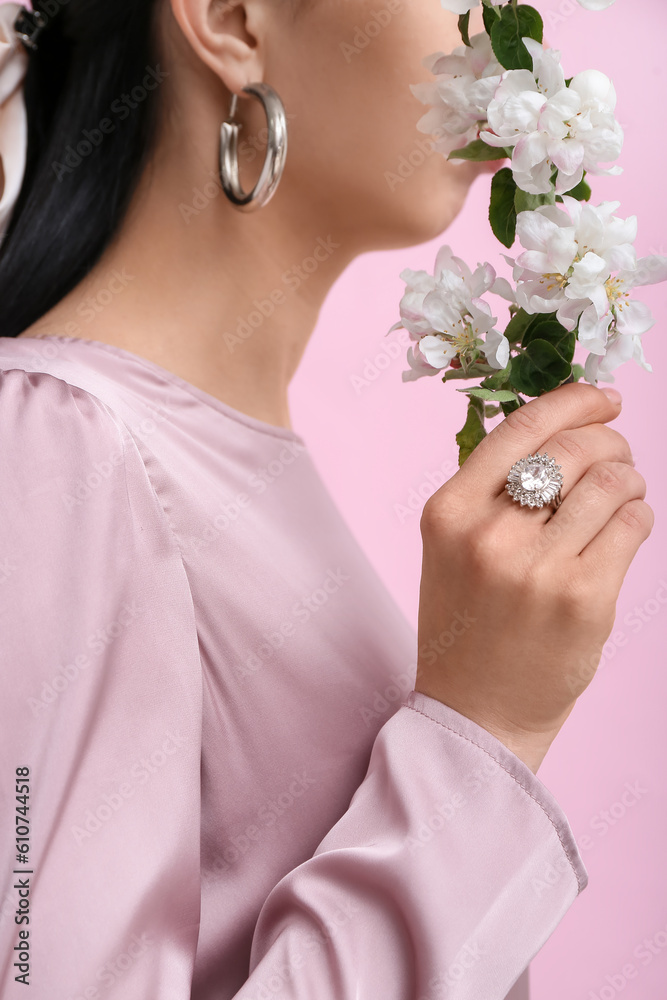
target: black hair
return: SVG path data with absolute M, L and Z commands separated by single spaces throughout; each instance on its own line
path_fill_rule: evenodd
M 27 164 L 22 186 L 0 253 L 0 336 L 16 336 L 41 317 L 78 283 L 99 259 L 122 220 L 150 152 L 159 119 L 160 82 L 164 74 L 159 62 L 154 24 L 157 0 L 35 0 L 33 6 L 47 22 L 37 39 L 37 51 L 31 51 L 24 87 L 28 124 Z

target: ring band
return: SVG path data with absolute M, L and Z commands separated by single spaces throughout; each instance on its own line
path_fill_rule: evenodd
M 549 457 L 546 453 L 542 455 L 538 453 L 521 459 L 513 465 L 508 475 L 505 488 L 513 500 L 524 506 L 540 508 L 550 503 L 556 510 L 562 502 L 561 489 L 563 482 L 563 477 L 560 466 L 556 464 L 555 459 Z

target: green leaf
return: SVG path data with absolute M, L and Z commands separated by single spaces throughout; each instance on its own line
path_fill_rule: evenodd
M 497 370 L 492 374 L 483 380 L 481 384 L 482 387 L 490 389 L 500 389 L 507 381 L 510 374 L 510 363 L 504 370 Z
M 517 399 L 517 394 L 508 390 L 498 390 L 494 391 L 480 386 L 480 387 L 457 389 L 458 392 L 466 393 L 477 398 L 487 401 L 494 401 L 498 403 L 505 402 L 510 402 Z
M 514 402 L 501 403 L 501 408 L 505 416 L 517 409 L 524 404 L 520 397 Z
M 507 326 L 504 334 L 511 344 L 517 343 L 521 341 L 526 330 L 535 317 L 527 313 L 522 309 L 520 309 L 511 319 Z
M 515 198 L 515 206 L 517 214 L 523 211 L 532 211 L 541 206 L 555 203 L 555 191 L 544 194 L 530 194 L 517 187 Z
M 501 406 L 499 405 L 485 404 L 485 418 L 490 419 L 495 417 L 499 415 L 502 411 Z
M 468 405 L 466 422 L 461 430 L 456 436 L 456 441 L 459 447 L 459 466 L 461 466 L 486 435 L 484 424 L 484 403 L 471 398 Z
M 450 368 L 446 369 L 442 379 L 443 382 L 458 379 L 470 379 L 478 377 L 484 377 L 492 375 L 497 370 L 494 369 L 480 358 L 474 364 L 469 367 L 467 371 L 462 368 L 458 369 Z
M 469 35 L 470 11 L 460 16 L 458 20 L 458 26 L 464 43 L 467 47 L 471 47 L 470 39 Z
M 523 41 L 523 37 L 530 37 L 541 43 L 543 39 L 543 22 L 539 13 L 532 6 L 508 4 L 502 8 L 500 17 L 492 24 L 490 37 L 493 49 L 497 59 L 505 69 L 511 70 L 522 69 L 533 70 L 533 61 Z
M 592 195 L 592 190 L 589 184 L 583 179 L 577 186 L 565 193 L 565 194 L 580 201 L 589 201 Z M 558 196 L 561 202 L 562 198 Z
M 525 349 L 531 341 L 538 339 L 546 340 L 554 345 L 563 358 L 571 363 L 573 357 L 576 341 L 576 335 L 572 332 L 568 332 L 557 320 L 556 313 L 544 314 L 528 314 L 521 308 L 510 321 L 505 331 L 505 335 L 512 345 L 520 342 Z
M 481 139 L 473 141 L 466 146 L 455 150 L 449 154 L 448 159 L 461 159 L 479 162 L 506 159 L 510 155 L 505 148 L 493 147 Z
M 522 347 L 526 348 L 532 341 L 541 339 L 551 343 L 568 363 L 572 363 L 576 342 L 576 335 L 574 331 L 568 332 L 556 318 L 556 313 L 550 314 L 539 314 L 532 317 L 524 332 L 522 339 Z
M 503 168 L 496 173 L 492 179 L 489 218 L 493 232 L 501 243 L 509 248 L 513 245 L 516 237 L 516 218 L 515 199 L 517 188 L 510 168 Z
M 490 35 L 494 23 L 500 19 L 500 15 L 493 7 L 484 5 L 483 10 L 483 20 L 485 29 L 488 35 Z
M 579 381 L 583 378 L 585 374 L 585 370 L 583 366 L 579 364 L 573 364 L 573 378 L 575 382 Z
M 570 363 L 563 358 L 554 345 L 545 340 L 537 339 L 531 341 L 523 352 L 512 359 L 511 385 L 517 390 L 529 396 L 534 397 L 555 388 L 569 378 L 572 369 Z
M 442 378 L 443 382 L 454 380 L 469 379 L 475 376 L 477 373 L 472 374 L 461 369 L 456 369 L 448 368 Z

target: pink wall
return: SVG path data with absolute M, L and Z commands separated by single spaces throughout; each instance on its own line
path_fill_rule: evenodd
M 638 467 L 648 480 L 648 499 L 658 514 L 653 534 L 633 564 L 620 597 L 616 627 L 622 645 L 609 645 L 602 669 L 576 707 L 539 773 L 542 780 L 553 791 L 568 815 L 590 876 L 590 884 L 532 964 L 533 1000 L 611 1000 L 622 993 L 625 1000 L 664 1000 L 667 995 L 667 793 L 664 770 L 667 761 L 665 624 L 667 603 L 667 528 L 662 493 L 666 488 L 659 385 L 667 366 L 667 290 L 661 286 L 643 291 L 659 322 L 643 341 L 654 375 L 629 365 L 618 373 L 617 384 L 625 396 L 625 410 L 615 425 L 631 440 Z M 351 378 L 363 378 L 366 363 L 387 350 L 383 333 L 395 321 L 402 288 L 398 273 L 405 266 L 430 268 L 438 245 L 445 241 L 472 264 L 484 258 L 496 263 L 500 250 L 485 221 L 489 177 L 478 180 L 464 212 L 442 241 L 398 252 L 367 255 L 356 262 L 333 289 L 291 392 L 294 427 L 304 434 L 345 517 L 406 614 L 416 624 L 421 551 L 417 512 L 405 514 L 412 489 L 427 495 L 429 476 L 442 469 L 450 476 L 457 461 L 452 437 L 462 422 L 465 400 L 436 378 L 402 385 L 403 350 L 375 380 L 355 389 Z M 550 44 L 565 50 L 568 74 L 594 66 L 613 77 L 619 93 L 619 117 L 626 130 L 623 177 L 595 181 L 595 199 L 621 199 L 621 213 L 640 215 L 639 252 L 666 252 L 663 163 L 667 69 L 663 43 L 667 33 L 667 7 L 664 0 L 619 0 L 607 13 L 585 13 L 574 0 L 535 0 L 544 15 Z M 654 448 L 664 461 L 653 461 Z M 431 428 L 442 427 L 440 440 Z
M 667 526 L 662 492 L 667 489 L 664 440 L 659 430 L 665 411 L 659 387 L 667 374 L 667 286 L 642 290 L 658 321 L 643 340 L 654 374 L 629 365 L 618 371 L 616 384 L 624 394 L 625 409 L 614 425 L 629 438 L 657 518 L 653 534 L 640 551 L 628 575 L 618 605 L 619 645 L 610 645 L 601 670 L 579 702 L 540 771 L 540 778 L 554 792 L 569 818 L 590 875 L 590 884 L 532 964 L 533 1000 L 610 1000 L 622 993 L 624 1000 L 664 1000 L 667 995 L 667 790 L 665 775 L 667 760 L 665 623 L 667 619 Z M 396 505 L 406 505 L 411 490 L 428 489 L 427 475 L 455 461 L 452 437 L 462 423 L 465 400 L 437 378 L 402 384 L 403 350 L 375 380 L 355 390 L 351 377 L 363 376 L 365 363 L 387 349 L 383 334 L 395 320 L 403 285 L 397 275 L 404 266 L 431 268 L 437 247 L 447 241 L 471 264 L 484 259 L 496 262 L 500 251 L 485 221 L 489 177 L 478 180 L 463 213 L 442 240 L 412 249 L 368 255 L 356 261 L 332 290 L 292 390 L 292 422 L 307 438 L 323 475 L 353 530 L 408 617 L 416 624 L 421 548 L 417 512 L 404 516 Z M 567 75 L 595 66 L 611 75 L 619 93 L 619 117 L 627 132 L 622 177 L 595 180 L 594 200 L 620 199 L 622 214 L 640 216 L 638 251 L 667 253 L 664 159 L 667 11 L 664 0 L 620 0 L 605 13 L 586 12 L 573 0 L 537 0 L 551 44 L 564 50 Z M 632 616 L 638 606 L 647 621 Z

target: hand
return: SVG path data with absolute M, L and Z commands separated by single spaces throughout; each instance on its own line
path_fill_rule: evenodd
M 490 432 L 455 475 L 425 503 L 420 523 L 424 548 L 420 595 L 416 690 L 437 699 L 486 728 L 536 771 L 578 698 L 591 681 L 614 623 L 617 598 L 631 561 L 652 530 L 655 514 L 644 500 L 647 484 L 635 467 L 628 441 L 606 424 L 619 414 L 621 405 L 602 390 L 581 382 L 562 386 L 521 406 Z M 564 476 L 561 507 L 527 508 L 513 501 L 504 488 L 510 467 L 519 459 L 538 452 L 554 457 Z

